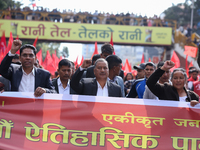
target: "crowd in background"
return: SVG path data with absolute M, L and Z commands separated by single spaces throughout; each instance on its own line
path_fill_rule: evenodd
M 23 17 L 19 12 L 29 11 L 31 12 L 32 10 L 32 13 L 28 14 L 26 19 L 29 20 L 36 20 L 42 16 L 38 13 L 43 12 L 48 12 L 51 19 L 51 21 L 64 22 L 77 22 L 78 18 L 79 20 L 79 15 L 83 15 L 86 16 L 86 22 L 84 19 L 84 23 L 101 24 L 121 24 L 117 22 L 116 17 L 123 17 L 123 21 L 124 21 L 126 25 L 139 26 L 160 26 L 160 24 L 158 25 L 153 21 L 156 20 L 161 20 L 163 28 L 164 27 L 168 27 L 168 23 L 169 22 L 165 21 L 156 15 L 149 17 L 136 14 L 127 12 L 126 14 L 122 13 L 113 14 L 113 13 L 98 12 L 97 9 L 94 13 L 85 11 L 86 12 L 80 12 L 82 11 L 76 12 L 76 10 L 73 11 L 69 9 L 67 11 L 66 9 L 61 12 L 59 9 L 54 9 L 51 11 L 47 8 L 44 9 L 43 7 L 36 7 L 36 9 L 31 10 L 30 7 L 25 7 L 21 9 L 19 8 L 15 9 L 15 10 L 19 11 L 13 15 L 7 15 L 3 17 L 6 19 L 23 19 Z M 61 13 L 63 14 L 67 14 L 67 16 L 63 21 L 62 18 L 60 15 Z M 135 18 L 141 18 L 141 20 L 139 21 Z M 98 18 L 102 17 L 102 21 Z
M 137 70 L 137 75 L 135 76 L 131 73 L 124 73 L 122 69 L 122 61 L 117 55 L 113 55 L 114 49 L 112 45 L 108 43 L 103 44 L 101 48 L 101 55 L 94 55 L 92 60 L 90 59 L 85 59 L 80 67 L 76 68 L 73 62 L 65 59 L 59 61 L 56 77 L 52 80 L 50 73 L 46 70 L 42 69 L 36 57 L 36 49 L 33 45 L 27 44 L 22 46 L 22 42 L 19 40 L 15 40 L 12 45 L 12 47 L 1 63 L 0 68 L 0 73 L 1 75 L 0 80 L 1 92 L 8 91 L 33 92 L 36 97 L 40 96 L 44 93 L 72 94 L 113 97 L 125 97 L 134 99 L 135 98 L 144 99 L 167 100 L 187 102 L 190 102 L 191 106 L 198 104 L 200 92 L 199 70 L 194 67 L 189 67 L 189 76 L 187 76 L 187 72 L 182 68 L 172 68 L 176 65 L 172 61 L 168 60 L 164 62 L 159 62 L 157 66 L 152 62 L 143 63 L 138 66 L 133 66 L 133 68 Z M 16 53 L 20 48 L 20 56 L 16 55 Z

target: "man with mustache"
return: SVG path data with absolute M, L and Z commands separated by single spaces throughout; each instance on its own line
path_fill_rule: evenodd
M 11 49 L 7 55 L 6 55 L 1 63 L 0 68 L 0 74 L 11 82 L 11 91 L 28 92 L 34 92 L 34 96 L 38 97 L 42 95 L 44 93 L 56 93 L 51 81 L 50 80 L 50 74 L 48 71 L 38 68 L 34 67 L 34 64 L 37 58 L 36 57 L 36 49 L 33 45 L 27 44 L 26 44 L 22 46 L 22 41 L 18 40 L 14 40 Z M 11 64 L 12 60 L 15 55 L 15 54 L 20 48 L 20 57 L 21 65 L 13 64 Z
M 63 94 L 75 94 L 75 93 L 70 87 L 70 79 L 72 75 L 72 69 L 73 65 L 72 64 L 69 60 L 65 59 L 63 59 L 59 62 L 57 71 L 59 76 L 59 77 L 52 80 L 52 84 L 54 85 L 55 89 L 58 92 L 56 93 Z
M 87 59 L 84 60 L 82 65 L 78 69 L 72 77 L 70 84 L 70 85 L 74 91 L 81 95 L 103 96 L 108 97 L 122 97 L 121 89 L 120 86 L 114 83 L 108 81 L 109 72 L 108 63 L 105 59 L 101 58 L 98 58 L 94 65 L 94 72 L 95 78 L 83 78 L 81 79 L 83 73 L 86 68 L 91 65 L 91 60 L 87 60 Z

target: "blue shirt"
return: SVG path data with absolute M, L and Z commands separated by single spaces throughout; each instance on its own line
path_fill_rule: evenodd
M 131 89 L 127 96 L 129 98 L 134 98 L 138 97 L 139 98 L 143 98 L 143 96 L 145 89 L 146 82 L 146 78 L 141 79 L 135 80 L 135 82 L 133 82 Z

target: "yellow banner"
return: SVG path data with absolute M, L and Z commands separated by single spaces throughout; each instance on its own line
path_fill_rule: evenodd
M 34 39 L 38 36 L 38 40 L 48 40 L 68 42 L 72 41 L 73 42 L 109 42 L 111 38 L 111 32 L 113 32 L 113 42 L 117 44 L 131 44 L 154 45 L 171 45 L 172 28 L 168 27 L 159 27 L 137 26 L 115 25 L 90 24 L 68 23 L 62 23 L 38 21 L 31 21 L 9 20 L 4 20 L 0 19 L 0 32 L 5 31 L 7 39 L 12 31 L 14 37 L 18 35 L 21 39 Z

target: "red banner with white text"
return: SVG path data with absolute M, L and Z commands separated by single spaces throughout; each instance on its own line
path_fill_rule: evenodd
M 200 146 L 200 136 L 198 131 L 200 122 L 200 107 L 190 107 L 188 102 L 161 101 L 123 98 L 110 98 L 90 96 L 51 94 L 45 94 L 39 98 L 34 98 L 33 93 L 19 93 L 5 92 L 0 94 L 0 149 L 11 149 L 15 150 L 19 149 L 38 150 L 42 150 L 46 149 L 51 150 L 61 150 L 65 149 L 74 150 L 82 150 L 86 149 L 105 150 L 126 149 L 135 150 L 139 149 L 172 150 L 176 149 L 187 150 L 198 150 Z

